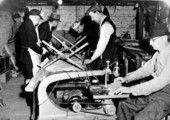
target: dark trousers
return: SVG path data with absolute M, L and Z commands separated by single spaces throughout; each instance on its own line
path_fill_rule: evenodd
M 31 62 L 27 64 L 27 63 L 20 62 L 22 63 L 19 65 L 21 65 L 21 69 L 23 74 L 25 78 L 25 80 L 30 79 L 33 77 L 33 71 L 32 73 L 33 66 Z M 30 107 L 31 113 L 32 115 L 33 109 L 33 93 L 32 92 L 28 92 L 24 91 L 25 96 L 27 105 Z M 25 86 L 24 89 L 26 86 L 25 84 Z
M 117 115 L 117 120 L 160 120 L 164 118 L 169 112 L 170 114 L 170 85 L 167 85 L 165 88 L 159 91 L 148 96 L 132 98 L 128 98 L 127 100 L 123 101 L 120 102 L 118 106 Z
M 28 63 L 24 63 L 20 62 L 22 72 L 25 78 L 25 80 L 30 79 L 33 77 L 33 71 L 32 73 L 33 66 L 31 62 L 27 64 Z

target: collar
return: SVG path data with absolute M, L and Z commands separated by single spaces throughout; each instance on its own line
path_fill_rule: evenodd
M 48 24 L 49 22 L 50 32 L 52 29 L 52 25 L 49 21 Z
M 104 17 L 101 19 L 100 24 L 100 28 L 103 22 L 106 17 L 105 14 Z

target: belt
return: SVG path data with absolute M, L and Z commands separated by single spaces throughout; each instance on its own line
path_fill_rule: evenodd
M 26 48 L 25 49 L 30 47 L 22 46 L 20 47 L 22 48 Z

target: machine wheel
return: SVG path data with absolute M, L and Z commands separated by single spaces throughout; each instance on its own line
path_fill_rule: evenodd
M 72 105 L 72 110 L 77 113 L 78 112 L 80 112 L 82 108 L 81 104 L 77 102 L 71 103 Z

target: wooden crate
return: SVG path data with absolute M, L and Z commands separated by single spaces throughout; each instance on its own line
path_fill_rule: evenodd
M 6 56 L 1 56 L 0 59 L 0 74 L 2 74 L 9 70 L 10 68 L 10 58 L 7 54 Z
M 8 71 L 4 72 L 6 73 L 0 74 L 0 83 L 5 83 L 11 79 L 12 77 L 11 71 L 9 69 Z
M 0 59 L 0 82 L 2 83 L 6 83 L 11 77 L 10 64 L 10 57 L 8 56 L 1 56 Z

